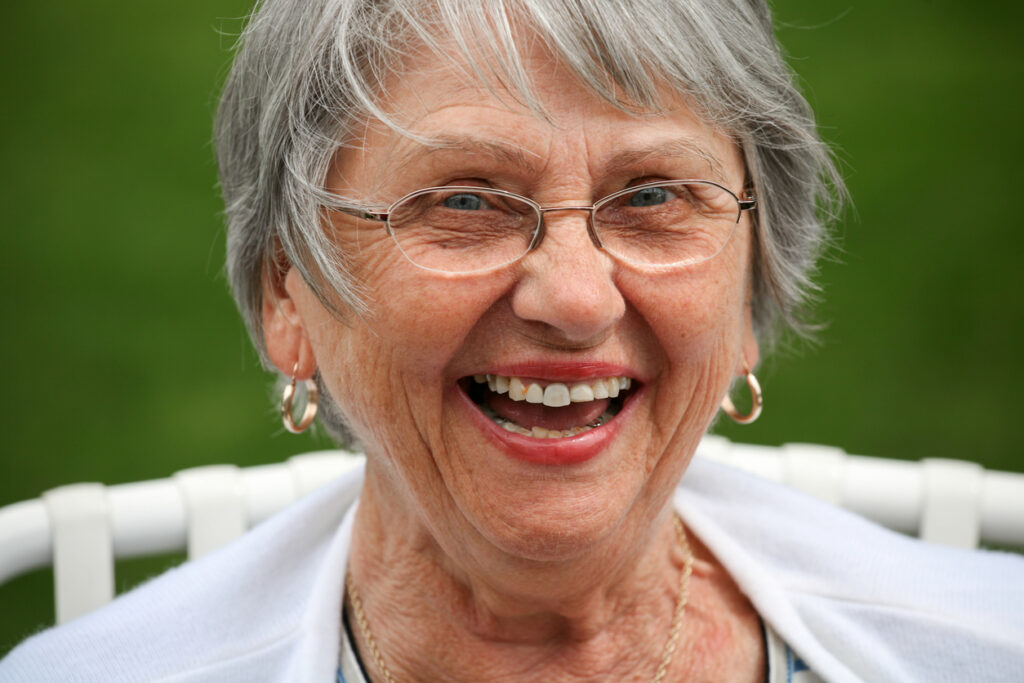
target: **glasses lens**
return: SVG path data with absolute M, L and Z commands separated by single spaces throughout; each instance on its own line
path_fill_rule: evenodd
M 595 207 L 594 226 L 605 249 L 620 259 L 639 265 L 692 265 L 709 259 L 719 253 L 729 239 L 738 221 L 740 209 L 737 198 L 727 190 L 711 182 L 688 181 L 645 184 L 609 196 Z
M 475 187 L 451 187 L 424 190 L 405 197 L 390 210 L 389 228 L 399 247 L 409 260 L 421 267 L 432 270 L 459 273 L 488 269 L 514 261 L 526 253 L 539 223 L 539 214 L 533 206 L 522 199 L 506 193 Z

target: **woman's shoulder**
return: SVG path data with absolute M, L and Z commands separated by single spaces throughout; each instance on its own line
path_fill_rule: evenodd
M 925 543 L 884 528 L 851 513 L 785 487 L 722 465 L 696 459 L 677 493 L 676 503 L 687 523 L 728 570 L 764 618 L 825 680 L 998 680 L 1008 672 L 1024 670 L 1024 557 L 1010 553 L 962 550 Z
M 340 572 L 344 572 L 353 511 L 362 476 L 361 467 L 284 510 L 222 549 L 173 569 L 124 594 L 105 607 L 66 624 L 35 635 L 14 649 L 0 664 L 0 681 L 76 680 L 90 681 L 151 680 L 178 675 L 183 680 L 297 680 L 295 667 L 322 667 L 331 655 L 298 656 L 303 652 L 335 649 L 337 626 L 331 627 L 341 601 Z M 328 675 L 337 660 L 326 662 Z M 326 643 L 311 643 L 322 637 Z

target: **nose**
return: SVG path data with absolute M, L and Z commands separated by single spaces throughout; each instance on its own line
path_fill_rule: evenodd
M 553 341 L 577 345 L 598 344 L 622 317 L 625 311 L 624 299 L 614 280 L 615 265 L 611 257 L 599 249 L 589 229 L 589 207 L 556 207 L 545 211 L 542 241 L 520 263 L 521 274 L 512 294 L 512 307 L 515 314 L 521 319 L 543 324 Z

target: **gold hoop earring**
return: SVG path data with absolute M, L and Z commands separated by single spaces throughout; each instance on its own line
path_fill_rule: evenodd
M 307 393 L 307 402 L 301 420 L 296 424 L 293 417 L 293 401 L 296 389 L 296 375 L 298 367 L 297 361 L 292 372 L 290 383 L 286 385 L 283 393 L 281 405 L 281 415 L 284 426 L 290 433 L 299 434 L 306 430 L 312 423 L 316 415 L 318 406 L 318 390 L 315 381 L 311 379 L 304 380 Z
M 747 425 L 757 420 L 762 411 L 763 405 L 763 397 L 761 388 L 758 381 L 754 375 L 745 364 L 745 379 L 751 393 L 752 405 L 750 412 L 745 415 L 738 412 L 728 394 L 722 399 L 721 408 L 735 423 Z

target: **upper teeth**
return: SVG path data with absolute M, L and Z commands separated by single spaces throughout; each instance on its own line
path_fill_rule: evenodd
M 543 386 L 534 382 L 525 382 L 519 377 L 488 374 L 486 375 L 474 375 L 474 380 L 478 383 L 487 383 L 490 390 L 500 394 L 507 393 L 512 400 L 543 404 L 552 407 L 559 407 L 574 403 L 587 402 L 600 399 L 617 397 L 621 390 L 628 390 L 631 386 L 631 377 L 610 377 L 569 384 L 561 383 L 553 383 Z

